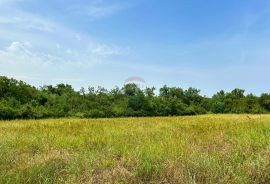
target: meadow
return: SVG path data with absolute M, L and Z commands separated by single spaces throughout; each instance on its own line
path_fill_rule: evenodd
M 270 183 L 270 115 L 203 115 L 198 116 L 138 118 L 92 119 L 57 119 L 0 121 L 0 183 L 6 184 L 27 183 L 31 184 L 46 183 L 156 183 L 181 183 L 185 184 L 192 183 L 266 183 Z

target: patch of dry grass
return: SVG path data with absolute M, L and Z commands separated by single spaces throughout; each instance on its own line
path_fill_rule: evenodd
M 270 183 L 270 115 L 204 115 L 206 116 L 183 117 L 137 118 L 97 119 L 64 119 L 30 120 L 0 121 L 0 183 L 112 183 L 236 183 Z

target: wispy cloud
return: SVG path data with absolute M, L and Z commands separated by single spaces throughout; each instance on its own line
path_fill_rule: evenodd
M 56 28 L 56 24 L 51 21 L 49 21 L 43 18 L 36 16 L 38 15 L 33 15 L 28 13 L 16 10 L 12 10 L 9 12 L 4 12 L 0 13 L 0 25 L 5 26 L 9 26 L 13 28 L 23 29 L 28 30 L 35 30 L 49 32 L 53 32 Z
M 53 77 L 59 79 L 64 77 L 60 76 L 56 77 L 59 73 L 73 73 L 73 69 L 89 69 L 94 66 L 101 65 L 105 63 L 110 63 L 129 53 L 129 48 L 114 44 L 101 42 L 95 39 L 92 35 L 78 32 L 68 26 L 48 16 L 45 17 L 24 9 L 18 3 L 25 0 L 0 0 L 0 5 L 7 5 L 0 7 L 0 64 L 1 72 L 11 73 L 16 76 L 27 76 L 30 78 L 38 74 L 45 74 L 50 73 Z M 120 4 L 110 3 L 100 0 L 92 1 L 85 6 L 77 6 L 81 2 L 72 3 L 75 11 L 85 13 L 89 16 L 96 18 L 104 17 L 112 15 L 125 8 L 127 6 Z
M 127 3 L 116 3 L 100 1 L 93 1 L 93 2 L 87 5 L 76 5 L 76 4 L 68 8 L 68 11 L 70 11 L 77 14 L 82 15 L 89 17 L 93 19 L 97 19 L 102 18 L 109 17 L 118 13 L 123 10 L 128 9 L 131 5 Z
M 8 5 L 18 2 L 23 1 L 21 0 L 0 0 L 0 5 Z
M 101 44 L 96 44 L 89 46 L 87 46 L 82 50 L 74 48 L 72 49 L 64 46 L 58 47 L 59 53 L 53 53 L 45 50 L 39 51 L 39 48 L 34 44 L 28 41 L 13 41 L 10 45 L 0 48 L 0 75 L 4 75 L 29 82 L 31 84 L 38 86 L 46 84 L 69 83 L 73 84 L 75 87 L 79 87 L 83 85 L 88 85 L 89 79 L 89 74 L 93 80 L 98 74 L 95 68 L 105 68 L 111 65 L 115 65 L 113 57 L 120 57 L 120 51 L 114 49 L 107 45 Z
M 88 48 L 89 52 L 90 52 L 95 55 L 104 56 L 117 56 L 130 54 L 129 53 L 130 48 L 121 48 L 117 46 L 110 46 L 105 44 L 95 43 L 91 43 Z
M 22 64 L 24 65 L 28 65 L 30 68 L 32 64 L 42 66 L 49 65 L 53 67 L 65 67 L 70 66 L 75 67 L 73 66 L 79 67 L 81 66 L 86 67 L 91 66 L 96 64 L 100 64 L 109 60 L 104 57 L 111 56 L 115 56 L 123 54 L 121 50 L 116 49 L 112 48 L 107 45 L 103 44 L 92 44 L 84 50 L 80 50 L 67 48 L 61 48 L 61 53 L 65 53 L 67 54 L 56 55 L 53 53 L 45 52 L 41 52 L 36 49 L 33 44 L 27 41 L 24 42 L 14 41 L 7 47 L 0 50 L 0 65 L 9 63 L 18 66 Z
M 4 11 L 0 11 L 0 41 L 5 40 L 6 48 L 0 48 L 0 65 L 6 62 L 17 64 L 24 63 L 24 64 L 37 63 L 44 65 L 53 64 L 53 65 L 74 66 L 89 66 L 96 64 L 103 63 L 111 59 L 110 57 L 120 56 L 127 54 L 130 50 L 113 44 L 102 43 L 92 38 L 92 36 L 82 34 L 68 27 L 62 25 L 62 24 L 22 10 L 17 7 L 10 7 L 7 9 L 1 9 Z M 3 3 L 7 1 L 0 0 Z M 12 44 L 8 47 L 7 44 Z M 27 42 L 23 41 L 27 39 Z

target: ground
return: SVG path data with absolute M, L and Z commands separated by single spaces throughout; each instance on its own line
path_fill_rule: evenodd
M 0 121 L 0 183 L 29 183 L 33 184 L 42 183 L 147 183 L 239 183 L 270 183 L 270 115 L 203 115 L 205 116 L 183 117 L 130 118 L 108 119 L 64 119 L 28 120 Z

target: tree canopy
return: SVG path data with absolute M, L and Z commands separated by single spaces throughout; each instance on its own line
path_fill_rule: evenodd
M 235 89 L 230 92 L 221 91 L 216 93 L 210 98 L 201 95 L 200 90 L 193 88 L 183 89 L 179 87 L 173 87 L 163 86 L 156 95 L 154 87 L 141 89 L 134 84 L 126 84 L 121 88 L 117 87 L 111 90 L 107 90 L 101 87 L 95 88 L 90 86 L 87 90 L 83 88 L 77 92 L 71 85 L 65 84 L 59 84 L 55 86 L 49 85 L 37 88 L 27 84 L 25 82 L 9 78 L 4 76 L 0 76 L 0 119 L 15 119 L 61 117 L 101 118 L 103 117 L 158 116 L 170 116 L 193 115 L 211 113 L 252 113 L 257 114 L 270 112 L 270 94 L 265 93 L 260 96 L 256 96 L 252 94 L 245 95 L 245 90 L 241 89 Z

